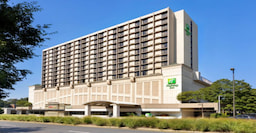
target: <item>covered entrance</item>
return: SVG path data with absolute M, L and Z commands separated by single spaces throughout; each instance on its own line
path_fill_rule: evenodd
M 136 112 L 137 115 L 140 115 L 141 113 L 141 106 L 137 104 L 131 103 L 124 103 L 108 101 L 90 101 L 92 102 L 88 102 L 84 104 L 85 106 L 85 116 L 90 116 L 91 114 L 91 107 L 94 106 L 104 106 L 106 109 L 108 113 L 108 116 L 111 117 L 118 117 L 120 116 L 120 112 Z

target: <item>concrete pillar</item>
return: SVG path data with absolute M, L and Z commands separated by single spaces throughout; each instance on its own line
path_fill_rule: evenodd
M 139 110 L 137 110 L 136 113 L 138 116 L 141 116 L 141 111 Z
M 112 117 L 113 115 L 113 108 L 106 108 L 108 113 L 108 117 Z
M 120 105 L 116 104 L 113 104 L 113 117 L 119 117 L 120 115 Z
M 89 105 L 85 105 L 85 116 L 90 116 L 91 114 L 91 106 Z
M 22 111 L 20 110 L 16 110 L 16 114 L 22 114 Z

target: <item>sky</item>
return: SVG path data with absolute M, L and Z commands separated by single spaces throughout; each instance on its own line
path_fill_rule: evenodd
M 35 20 L 33 24 L 51 24 L 51 28 L 46 31 L 51 32 L 57 32 L 57 33 L 49 36 L 51 39 L 44 42 L 42 46 L 34 51 L 38 56 L 15 65 L 19 68 L 28 69 L 32 71 L 32 74 L 27 76 L 27 78 L 14 85 L 15 90 L 10 92 L 9 98 L 19 98 L 28 97 L 28 87 L 32 85 L 41 83 L 41 74 L 42 50 L 56 45 L 109 27 L 168 7 L 174 12 L 184 9 L 189 15 L 198 25 L 198 48 L 199 70 L 202 76 L 213 82 L 219 79 L 226 78 L 232 80 L 232 72 L 230 68 L 235 68 L 235 79 L 240 80 L 244 80 L 253 86 L 253 88 L 256 88 L 256 78 L 253 76 L 256 75 L 256 56 L 255 52 L 256 48 L 256 7 L 255 9 L 256 1 L 254 0 L 38 0 L 38 4 L 43 10 L 40 12 L 35 13 Z M 22 2 L 22 0 L 10 0 L 10 3 Z

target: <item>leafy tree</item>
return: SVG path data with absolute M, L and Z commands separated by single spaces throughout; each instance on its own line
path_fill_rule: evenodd
M 0 100 L 0 107 L 6 107 L 7 106 L 7 102 L 3 100 Z
M 183 102 L 192 101 L 198 101 L 203 100 L 211 102 L 218 102 L 218 96 L 221 95 L 222 97 L 221 101 L 221 105 L 225 110 L 229 110 L 229 111 L 233 110 L 233 81 L 231 81 L 227 79 L 221 79 L 216 81 L 210 86 L 205 88 L 202 88 L 197 91 L 185 92 L 183 92 L 178 95 L 177 99 Z M 246 112 L 248 113 L 252 112 L 256 112 L 256 90 L 251 88 L 250 84 L 247 83 L 242 80 L 235 80 L 235 94 L 236 110 L 237 110 L 241 112 Z M 183 94 L 183 98 L 179 97 Z
M 0 114 L 3 114 L 4 112 L 2 108 L 0 106 Z
M 200 102 L 202 98 L 201 97 L 200 91 L 185 91 L 187 92 L 180 93 L 177 97 L 178 100 L 182 101 L 182 103 L 189 103 L 196 102 Z
M 24 98 L 16 99 L 9 99 L 6 101 L 0 100 L 0 107 L 12 107 L 9 105 L 13 104 L 17 106 L 29 106 L 33 105 L 29 102 L 28 101 L 28 97 Z
M 16 106 L 31 106 L 32 104 L 28 102 L 28 98 L 22 98 L 16 101 Z
M 19 81 L 26 77 L 26 75 L 31 73 L 29 70 L 16 68 L 15 64 L 19 62 L 23 62 L 23 61 L 33 57 L 35 54 L 33 51 L 34 48 L 40 46 L 42 42 L 43 42 L 47 39 L 46 36 L 47 34 L 45 30 L 49 25 L 39 25 L 33 26 L 32 24 L 34 20 L 33 13 L 40 11 L 40 8 L 35 3 L 27 2 L 20 3 L 13 5 L 9 5 L 8 2 L 10 0 L 0 0 L 0 99 L 9 96 L 4 90 L 14 90 L 13 85 L 14 84 Z

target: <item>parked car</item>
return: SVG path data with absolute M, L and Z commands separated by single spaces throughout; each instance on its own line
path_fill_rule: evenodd
M 256 117 L 252 115 L 248 114 L 240 114 L 242 115 L 238 115 L 234 118 L 239 119 L 256 119 Z

